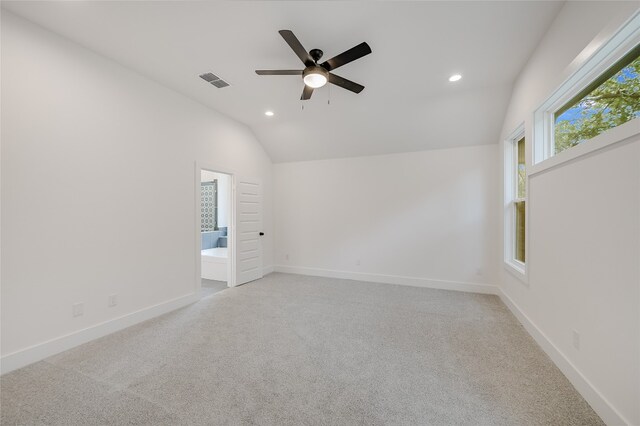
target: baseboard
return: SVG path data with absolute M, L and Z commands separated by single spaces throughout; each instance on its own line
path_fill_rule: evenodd
M 488 284 L 472 283 L 442 280 L 390 275 L 331 270 L 325 269 L 305 267 L 279 265 L 275 265 L 274 270 L 278 272 L 315 276 L 363 281 L 421 287 L 487 294 L 498 294 L 499 290 L 497 286 Z
M 520 322 L 528 332 L 584 398 L 607 425 L 631 425 L 631 422 L 624 418 L 596 388 L 546 336 L 522 311 L 508 295 L 501 290 L 499 296 L 503 302 Z
M 263 275 L 267 275 L 274 272 L 274 265 L 263 266 Z
M 4 374 L 28 365 L 64 351 L 128 327 L 196 302 L 199 298 L 195 292 L 178 298 L 174 299 L 98 324 L 18 351 L 3 356 L 0 360 L 0 373 Z

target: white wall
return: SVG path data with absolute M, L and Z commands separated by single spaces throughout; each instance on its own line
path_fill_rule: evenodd
M 604 420 L 611 424 L 640 424 L 640 219 L 640 140 L 636 139 L 586 156 L 530 177 L 528 222 L 529 232 L 528 257 L 529 279 L 527 285 L 500 267 L 502 290 L 533 334 Z M 503 141 L 520 123 L 525 122 L 528 154 L 531 150 L 533 112 L 584 60 L 581 50 L 594 46 L 607 37 L 638 7 L 638 3 L 589 2 L 583 3 L 567 2 L 516 83 L 502 132 Z M 575 349 L 572 344 L 573 329 L 580 333 L 580 350 Z
M 482 291 L 492 291 L 486 285 L 495 285 L 497 281 L 497 255 L 498 145 L 481 146 L 368 157 L 274 164 L 276 235 L 276 270 L 417 285 L 437 286 Z
M 230 175 L 222 173 L 217 173 L 206 170 L 201 170 L 201 182 L 210 182 L 214 180 L 218 180 L 218 227 L 227 227 L 229 223 L 231 186 Z
M 265 265 L 272 264 L 272 163 L 249 129 L 75 44 L 3 11 L 2 25 L 2 356 L 19 356 L 24 349 L 194 292 L 196 256 L 195 161 L 263 179 L 265 194 Z M 72 318 L 72 303 L 84 302 L 84 316 Z M 108 295 L 118 293 L 119 306 L 107 308 Z

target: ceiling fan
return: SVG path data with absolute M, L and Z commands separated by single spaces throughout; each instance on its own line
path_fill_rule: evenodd
M 300 59 L 307 67 L 303 70 L 256 70 L 257 75 L 297 75 L 302 76 L 305 84 L 302 94 L 301 100 L 306 100 L 310 99 L 314 89 L 322 87 L 328 82 L 356 93 L 360 93 L 365 87 L 332 73 L 334 69 L 358 59 L 371 53 L 371 49 L 368 44 L 364 42 L 328 60 L 318 64 L 324 52 L 319 49 L 312 49 L 308 53 L 291 30 L 279 30 L 280 34 Z

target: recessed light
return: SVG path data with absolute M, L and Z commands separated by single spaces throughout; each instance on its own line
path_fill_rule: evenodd
M 266 111 L 265 114 L 267 116 L 274 116 L 274 112 L 272 111 Z
M 455 74 L 448 78 L 450 82 L 455 82 L 461 79 L 463 77 L 459 74 Z

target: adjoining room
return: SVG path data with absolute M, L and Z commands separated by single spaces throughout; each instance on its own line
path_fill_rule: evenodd
M 231 210 L 231 176 L 227 174 L 214 172 L 202 169 L 201 176 L 200 198 L 201 202 L 200 213 L 201 221 L 200 225 L 201 233 L 201 258 L 202 296 L 209 295 L 222 290 L 227 287 L 229 272 L 229 240 L 232 235 L 228 233 Z

